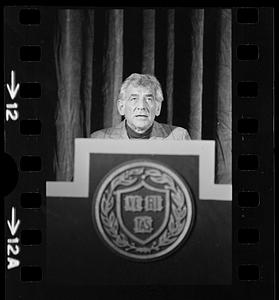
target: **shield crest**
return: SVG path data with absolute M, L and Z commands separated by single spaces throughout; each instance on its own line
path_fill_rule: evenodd
M 151 242 L 159 236 L 168 224 L 170 209 L 170 191 L 167 189 L 162 189 L 152 186 L 142 179 L 140 182 L 130 187 L 119 189 L 114 193 L 116 197 L 116 209 L 117 219 L 119 220 L 119 224 L 123 231 L 133 240 L 137 243 L 143 246 Z

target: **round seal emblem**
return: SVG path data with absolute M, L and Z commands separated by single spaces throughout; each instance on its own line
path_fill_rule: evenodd
M 95 207 L 93 207 L 93 211 L 98 229 L 102 237 L 109 246 L 119 253 L 129 258 L 140 260 L 147 260 L 161 257 L 174 250 L 186 236 L 190 229 L 193 217 L 193 206 L 191 194 L 188 185 L 172 170 L 166 166 L 154 161 L 140 160 L 134 160 L 121 165 L 110 172 L 104 179 L 95 194 Z

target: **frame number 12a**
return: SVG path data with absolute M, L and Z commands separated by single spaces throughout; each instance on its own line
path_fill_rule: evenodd
M 16 219 L 16 208 L 12 206 L 11 215 L 11 219 L 6 221 L 10 232 L 10 236 L 7 240 L 7 269 L 9 270 L 17 267 L 20 265 L 20 261 L 18 258 L 18 256 L 20 252 L 19 241 L 19 237 L 17 236 L 17 232 L 21 222 L 19 219 Z

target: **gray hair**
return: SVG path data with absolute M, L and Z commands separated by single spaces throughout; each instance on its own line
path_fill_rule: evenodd
M 124 100 L 124 97 L 128 88 L 130 85 L 137 86 L 150 87 L 154 89 L 155 93 L 155 99 L 160 102 L 164 101 L 163 100 L 163 95 L 160 83 L 159 82 L 155 76 L 148 74 L 143 74 L 133 73 L 128 77 L 126 78 L 121 87 L 118 99 L 120 100 Z

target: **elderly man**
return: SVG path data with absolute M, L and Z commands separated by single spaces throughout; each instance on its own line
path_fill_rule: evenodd
M 183 140 L 189 140 L 190 137 L 186 129 L 166 124 L 159 123 L 154 121 L 155 117 L 160 115 L 163 98 L 162 90 L 159 81 L 154 76 L 147 74 L 141 74 L 133 73 L 122 84 L 117 102 L 119 114 L 126 117 L 119 125 L 97 131 L 91 134 L 91 138 L 122 139 L 160 139 Z

